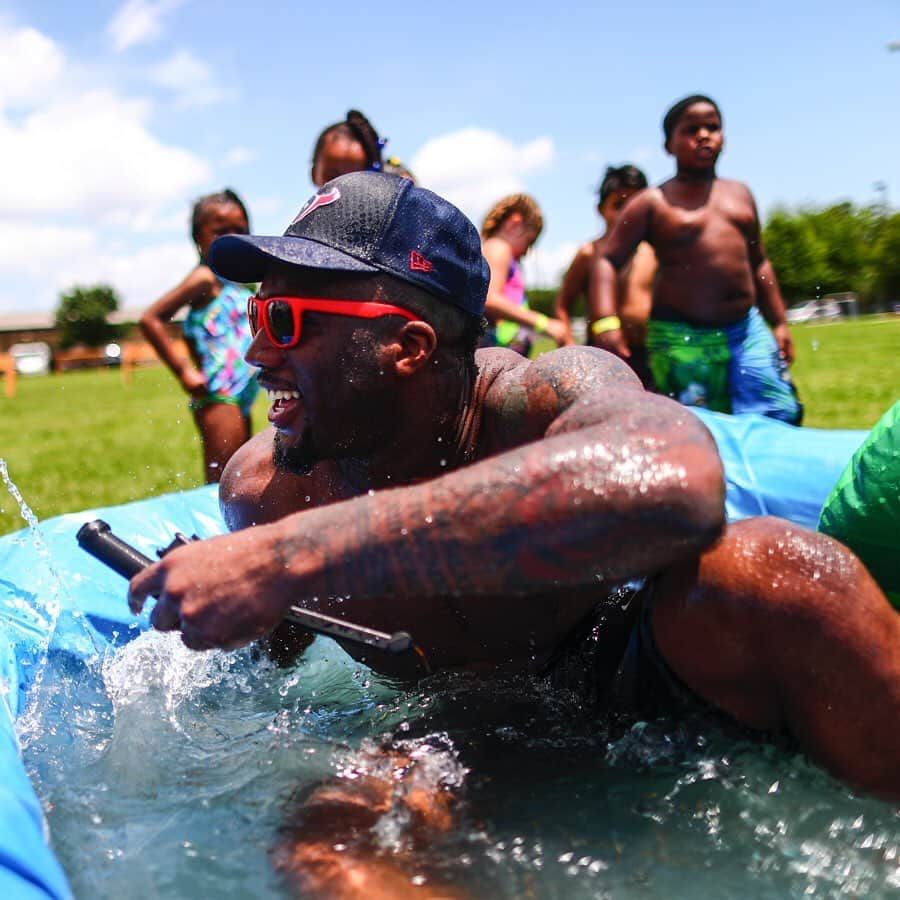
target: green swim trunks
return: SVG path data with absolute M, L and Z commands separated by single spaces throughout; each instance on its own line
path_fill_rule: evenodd
M 897 401 L 876 424 L 864 442 L 854 454 L 825 503 L 820 515 L 818 530 L 837 539 L 854 551 L 895 606 L 900 608 L 900 401 Z
M 781 357 L 775 339 L 756 307 L 737 323 L 722 327 L 702 327 L 686 321 L 651 317 L 648 323 L 647 344 L 651 371 L 658 391 L 672 397 L 685 405 L 704 407 L 712 411 L 735 414 L 750 413 L 767 416 L 794 425 L 800 424 L 803 411 L 785 363 Z

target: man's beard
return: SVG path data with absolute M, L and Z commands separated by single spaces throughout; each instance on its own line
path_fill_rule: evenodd
M 307 428 L 303 430 L 299 442 L 287 446 L 281 433 L 276 431 L 273 444 L 273 462 L 276 469 L 296 475 L 304 476 L 311 473 L 315 463 L 319 461 L 312 445 L 312 440 Z
M 358 396 L 342 400 L 341 408 L 348 410 L 347 416 L 341 416 L 339 422 L 318 420 L 317 428 L 308 419 L 295 443 L 290 443 L 283 433 L 276 430 L 273 445 L 273 463 L 278 470 L 301 476 L 309 475 L 316 464 L 326 460 L 335 461 L 351 458 L 364 459 L 379 451 L 389 440 L 398 418 L 394 390 L 378 388 L 377 376 L 366 374 L 358 380 L 366 386 L 357 390 Z

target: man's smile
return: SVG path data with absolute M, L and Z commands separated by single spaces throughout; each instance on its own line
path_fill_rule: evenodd
M 299 408 L 301 395 L 299 391 L 291 389 L 271 388 L 265 388 L 270 401 L 270 407 L 268 413 L 268 421 L 278 429 L 288 429 Z

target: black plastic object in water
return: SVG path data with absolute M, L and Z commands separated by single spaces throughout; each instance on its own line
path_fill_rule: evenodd
M 430 671 L 425 655 L 415 644 L 407 632 L 399 631 L 392 634 L 382 632 L 297 606 L 291 606 L 284 619 L 313 632 L 395 654 L 412 650 L 416 652 L 426 671 Z M 98 519 L 84 524 L 77 533 L 78 544 L 86 551 L 124 577 L 130 579 L 144 568 L 153 563 L 151 559 L 112 533 L 110 526 L 105 521 Z M 190 540 L 178 533 L 169 546 L 159 552 L 161 556 Z

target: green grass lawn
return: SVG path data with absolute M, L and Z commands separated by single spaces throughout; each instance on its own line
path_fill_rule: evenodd
M 900 316 L 870 316 L 852 320 L 795 325 L 792 329 L 796 353 L 793 375 L 806 410 L 804 426 L 824 428 L 870 428 L 900 396 Z
M 125 386 L 117 369 L 68 372 L 50 376 L 19 377 L 16 398 L 0 397 L 0 457 L 6 460 L 10 477 L 39 519 L 66 512 L 119 503 L 203 484 L 199 438 L 184 394 L 169 371 L 158 365 L 136 370 L 132 384 Z M 0 483 L 0 534 L 24 527 L 17 505 Z M 257 430 L 265 424 L 265 397 L 260 397 L 252 419 Z
M 137 370 L 133 382 L 125 387 L 117 370 L 87 371 L 19 379 L 16 398 L 0 397 L 0 457 L 7 461 L 9 474 L 38 518 L 99 506 L 115 504 L 202 484 L 199 440 L 183 393 L 167 369 L 155 366 Z M 794 374 L 806 411 L 805 425 L 824 428 L 869 428 L 900 394 L 900 317 L 869 318 L 793 327 L 797 353 Z M 0 484 L 0 534 L 24 527 L 16 503 Z M 265 425 L 265 397 L 261 395 L 253 412 L 256 429 Z

